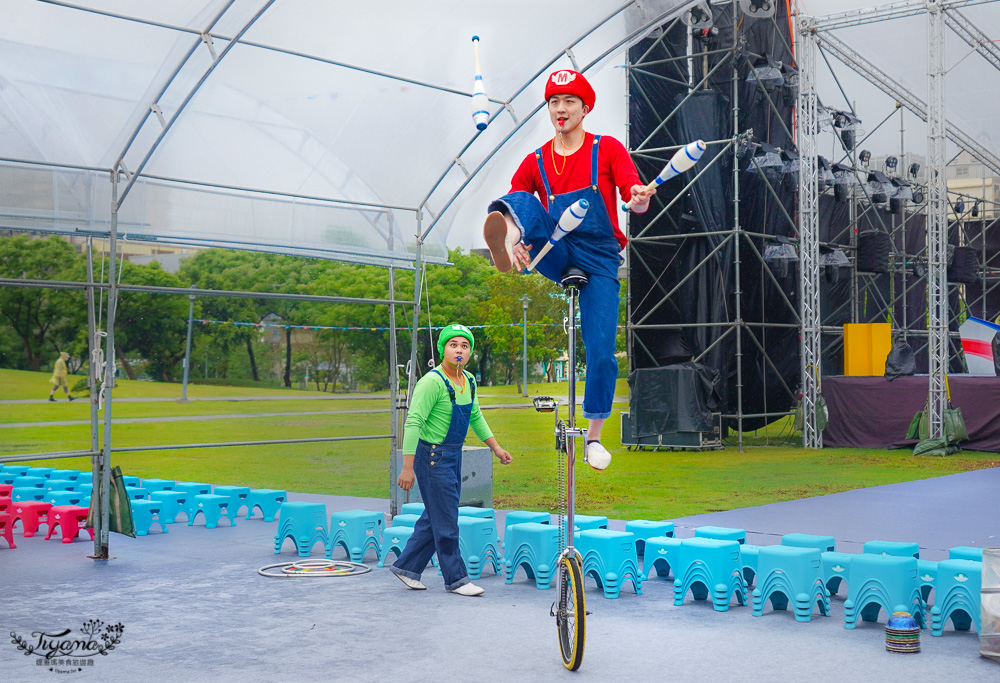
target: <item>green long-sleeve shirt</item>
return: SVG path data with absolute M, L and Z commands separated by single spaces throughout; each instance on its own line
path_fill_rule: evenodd
M 431 444 L 441 443 L 447 434 L 451 422 L 452 405 L 443 377 L 436 372 L 429 372 L 418 381 L 414 389 L 409 412 L 404 426 L 403 453 L 407 456 L 415 453 L 419 438 Z M 461 405 L 473 404 L 470 422 L 470 427 L 479 439 L 484 441 L 493 435 L 479 407 L 478 398 L 472 399 L 472 380 L 466 373 L 466 384 L 464 392 L 460 392 L 455 388 L 456 404 Z M 439 365 L 438 370 L 444 374 Z

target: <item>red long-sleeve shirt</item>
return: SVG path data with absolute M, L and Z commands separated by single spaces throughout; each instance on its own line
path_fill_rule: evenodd
M 622 249 L 628 241 L 618 224 L 618 206 L 615 196 L 616 187 L 623 203 L 631 200 L 631 186 L 642 183 L 632 160 L 622 143 L 610 136 L 602 136 L 599 142 L 598 163 L 598 187 L 604 201 L 617 240 Z M 556 166 L 553 166 L 552 141 L 547 142 L 541 149 L 545 172 L 553 194 L 562 194 L 587 187 L 591 178 L 591 156 L 594 134 L 586 132 L 584 143 L 574 152 L 566 157 L 555 154 Z M 534 151 L 525 157 L 512 178 L 510 192 L 523 191 L 535 194 L 547 209 L 548 200 L 538 167 Z

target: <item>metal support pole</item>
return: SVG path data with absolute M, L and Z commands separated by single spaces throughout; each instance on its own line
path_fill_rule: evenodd
M 927 117 L 928 153 L 928 208 L 927 213 L 929 372 L 928 413 L 928 436 L 934 440 L 943 436 L 943 416 L 946 405 L 945 376 L 948 355 L 947 340 L 948 306 L 946 272 L 947 240 L 947 221 L 946 154 L 945 89 L 945 24 L 940 0 L 925 0 L 927 12 L 927 65 L 928 87 Z
M 396 312 L 395 304 L 390 303 L 388 312 L 390 336 L 389 343 L 389 369 L 390 411 L 390 463 L 395 464 L 397 455 L 399 435 L 398 414 L 398 374 Z M 389 285 L 390 299 L 395 300 L 395 268 L 389 265 Z M 389 470 L 389 490 L 395 492 L 396 482 L 395 469 L 393 465 Z M 390 515 L 395 516 L 398 512 L 395 495 L 390 495 Z M 392 248 L 390 235 L 390 249 Z
M 815 18 L 800 15 L 797 19 L 795 41 L 797 62 L 800 76 L 796 110 L 796 131 L 800 162 L 798 227 L 800 242 L 800 299 L 801 341 L 802 435 L 804 448 L 822 448 L 822 434 L 818 427 L 816 408 L 820 394 L 821 356 L 819 277 L 819 250 L 818 179 L 816 138 L 818 119 L 818 100 L 816 90 L 816 44 L 814 36 Z
M 189 370 L 191 363 L 192 329 L 193 325 L 193 308 L 196 295 L 192 294 L 189 297 L 189 310 L 186 341 L 185 354 L 183 369 L 182 396 L 179 402 L 187 403 L 187 388 L 189 376 Z M 192 284 L 193 289 L 196 286 Z
M 522 396 L 527 397 L 528 393 L 527 387 L 528 381 L 528 361 L 527 338 L 527 318 L 528 304 L 531 300 L 525 293 L 521 298 L 523 309 L 523 373 Z
M 734 270 L 734 309 L 736 313 L 736 339 L 737 423 L 738 452 L 743 452 L 743 411 L 742 342 L 743 330 L 741 272 L 741 252 L 742 244 L 740 218 L 740 188 L 739 149 L 737 145 L 733 145 L 733 198 Z M 739 95 L 740 89 L 739 70 L 734 68 L 732 80 L 733 121 L 732 132 L 734 137 L 738 135 L 740 130 L 739 105 Z M 733 62 L 735 65 L 737 53 L 740 48 L 739 31 L 733 31 Z M 733 27 L 739 26 L 738 17 L 739 9 L 737 0 L 733 0 Z
M 102 469 L 99 451 L 99 375 L 101 369 L 96 361 L 99 355 L 94 352 L 99 348 L 96 336 L 97 328 L 95 309 L 95 289 L 91 286 L 86 291 L 88 322 L 88 356 L 89 360 L 88 383 L 90 398 L 91 444 L 91 452 L 98 455 L 91 455 L 91 469 L 94 482 L 100 482 Z M 89 235 L 86 240 L 87 270 L 87 283 L 93 286 L 93 238 Z M 103 527 L 101 515 L 94 515 L 94 557 L 99 556 L 101 551 L 100 541 Z M 101 494 L 99 485 L 93 489 L 96 510 L 100 510 Z

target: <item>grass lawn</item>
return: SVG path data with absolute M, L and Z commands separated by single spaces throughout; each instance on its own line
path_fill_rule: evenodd
M 809 452 L 793 444 L 790 428 L 779 421 L 766 434 L 748 435 L 748 445 L 741 454 L 734 444 L 721 451 L 691 452 L 628 451 L 623 447 L 611 448 L 615 461 L 603 474 L 581 465 L 577 474 L 577 511 L 586 514 L 602 514 L 617 518 L 662 519 L 769 503 L 859 488 L 921 479 L 1000 465 L 998 454 L 967 451 L 945 458 L 914 457 L 908 450 L 827 449 Z M 325 411 L 329 414 L 117 424 L 113 446 L 198 443 L 334 436 L 389 434 L 388 413 L 336 415 L 336 411 L 387 408 L 389 398 L 326 401 L 306 400 L 315 391 L 191 385 L 187 392 L 193 403 L 146 402 L 114 404 L 114 417 L 125 418 Z M 354 442 L 207 448 L 113 454 L 113 460 L 126 474 L 327 494 L 388 498 L 389 441 L 385 439 Z M 487 419 L 501 444 L 516 457 L 512 466 L 494 466 L 494 506 L 507 509 L 556 510 L 556 466 L 552 414 L 537 414 L 531 407 L 486 411 Z M 0 428 L 0 454 L 89 449 L 89 425 Z M 89 402 L 5 405 L 0 408 L 0 423 L 88 420 Z M 47 397 L 47 374 L 0 370 L 3 400 Z M 115 397 L 146 398 L 179 398 L 181 385 L 122 380 L 115 390 Z M 483 406 L 527 402 L 514 387 L 481 387 L 480 394 Z M 628 404 L 618 403 L 603 432 L 608 447 L 621 442 L 619 414 Z M 196 401 L 202 397 L 277 396 L 302 397 L 300 401 Z M 528 395 L 566 396 L 566 383 L 530 385 Z M 39 465 L 90 469 L 87 458 L 38 461 Z M 627 386 L 620 380 L 617 395 L 627 397 Z

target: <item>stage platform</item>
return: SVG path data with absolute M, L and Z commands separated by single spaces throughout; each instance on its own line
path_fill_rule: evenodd
M 920 655 L 898 655 L 884 651 L 884 621 L 843 628 L 843 592 L 832 600 L 832 616 L 798 624 L 790 613 L 766 610 L 763 617 L 751 617 L 751 608 L 733 603 L 728 612 L 717 612 L 704 602 L 673 606 L 672 581 L 656 578 L 646 581 L 639 596 L 627 585 L 616 600 L 606 600 L 591 578 L 585 580 L 588 615 L 585 654 L 580 672 L 566 672 L 559 658 L 555 623 L 549 612 L 556 590 L 538 591 L 520 570 L 511 586 L 487 569 L 479 583 L 487 592 L 479 599 L 447 594 L 435 570 L 423 574 L 428 591 L 409 591 L 368 553 L 369 574 L 332 578 L 263 578 L 256 569 L 277 560 L 294 560 L 289 541 L 280 557 L 272 553 L 276 523 L 240 517 L 235 528 L 169 525 L 169 531 L 135 539 L 111 535 L 112 561 L 89 560 L 90 541 L 67 544 L 16 535 L 17 549 L 0 548 L 3 583 L 0 622 L 3 632 L 31 639 L 40 631 L 78 630 L 90 619 L 125 626 L 117 647 L 81 670 L 64 676 L 19 653 L 8 637 L 0 646 L 0 680 L 132 682 L 149 676 L 176 682 L 462 680 L 493 678 L 514 681 L 686 681 L 795 682 L 829 675 L 848 680 L 950 679 L 971 683 L 999 680 L 1000 664 L 979 656 L 976 633 L 953 631 L 950 621 L 942 638 L 922 631 Z M 1000 468 L 755 507 L 674 519 L 677 537 L 690 537 L 700 525 L 745 527 L 749 543 L 774 544 L 787 532 L 832 534 L 841 550 L 855 553 L 866 539 L 917 541 L 926 559 L 942 559 L 951 545 L 1000 546 L 993 508 L 1000 483 Z M 328 511 L 360 508 L 387 511 L 388 500 L 293 494 L 291 499 L 324 502 Z M 611 528 L 623 529 L 624 520 L 612 520 Z
M 928 375 L 901 376 L 891 381 L 883 377 L 859 377 L 829 376 L 822 379 L 822 392 L 829 410 L 829 422 L 823 433 L 824 446 L 840 448 L 911 448 L 918 442 L 905 438 L 912 417 L 925 406 L 928 392 Z M 970 439 L 961 443 L 963 449 L 1000 453 L 1000 377 L 949 375 L 949 381 L 953 406 L 961 408 Z

